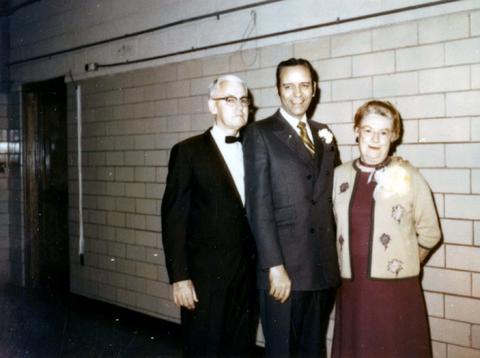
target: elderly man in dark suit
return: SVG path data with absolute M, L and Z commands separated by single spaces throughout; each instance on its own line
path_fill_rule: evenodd
M 163 241 L 169 278 L 173 286 L 173 300 L 181 309 L 181 319 L 184 330 L 184 351 L 187 356 L 248 356 L 255 343 L 257 320 L 255 280 L 254 244 L 246 217 L 244 206 L 244 174 L 242 146 L 239 140 L 239 130 L 246 124 L 249 110 L 249 99 L 245 83 L 235 75 L 220 76 L 210 87 L 208 106 L 215 119 L 213 127 L 202 134 L 182 141 L 172 148 L 166 187 L 161 208 Z
M 339 282 L 338 262 L 335 246 L 334 221 L 332 211 L 332 195 L 333 171 L 338 158 L 332 134 L 326 125 L 312 121 L 305 116 L 316 93 L 313 68 L 307 60 L 293 58 L 280 63 L 277 68 L 277 89 L 282 107 L 272 116 L 247 127 L 244 140 L 246 199 L 247 214 L 257 246 L 258 260 L 257 280 L 260 291 L 260 310 L 263 330 L 266 342 L 266 352 L 268 357 L 303 356 L 326 357 L 326 331 L 335 296 L 335 289 Z

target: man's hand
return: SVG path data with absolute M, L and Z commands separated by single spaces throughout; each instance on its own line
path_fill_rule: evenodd
M 284 303 L 288 298 L 290 294 L 291 290 L 291 282 L 287 273 L 283 265 L 273 267 L 269 268 L 269 273 L 270 289 L 269 294 L 281 303 Z
M 184 307 L 191 310 L 195 309 L 195 303 L 198 301 L 193 283 L 191 280 L 184 280 L 173 283 L 173 299 L 175 304 L 179 307 L 183 306 Z

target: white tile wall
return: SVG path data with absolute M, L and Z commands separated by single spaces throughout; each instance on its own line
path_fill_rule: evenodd
M 449 67 L 437 69 L 425 70 L 419 72 L 419 89 L 420 93 L 429 93 L 453 91 L 464 90 L 468 90 L 470 87 L 470 66 L 452 66 L 454 67 Z
M 419 121 L 419 142 L 464 142 L 469 141 L 470 135 L 470 117 L 456 117 L 454 118 L 443 118 Z
M 455 39 L 468 37 L 469 33 L 469 13 L 461 13 L 459 14 L 455 14 L 428 19 L 419 22 L 419 42 L 423 43 L 440 42 Z
M 373 50 L 375 51 L 387 49 L 396 49 L 404 47 L 411 46 L 418 44 L 418 26 L 416 22 L 407 23 L 384 27 L 376 29 L 373 29 L 372 33 L 373 43 Z
M 444 64 L 444 44 L 435 44 L 433 45 L 427 45 L 396 50 L 396 66 L 397 71 L 402 71 L 415 70 L 434 67 L 438 67 Z
M 447 194 L 445 197 L 445 204 L 446 208 L 445 213 L 446 217 L 451 218 L 461 218 L 475 220 L 480 220 L 480 195 L 459 195 Z
M 480 38 L 476 38 L 447 42 L 445 45 L 445 61 L 446 65 L 453 65 L 469 63 L 478 63 L 479 58 L 480 54 Z

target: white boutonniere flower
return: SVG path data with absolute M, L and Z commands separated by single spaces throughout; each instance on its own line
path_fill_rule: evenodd
M 410 190 L 411 178 L 407 171 L 399 165 L 391 165 L 378 170 L 374 173 L 374 178 L 377 183 L 374 193 L 374 199 L 385 199 L 395 195 L 401 196 L 406 194 Z
M 326 144 L 330 144 L 331 143 L 333 139 L 333 135 L 328 129 L 324 128 L 318 131 L 318 135 Z

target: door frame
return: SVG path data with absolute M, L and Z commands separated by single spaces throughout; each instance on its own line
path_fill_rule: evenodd
M 64 76 L 43 81 L 29 83 L 22 85 L 22 127 L 23 149 L 22 157 L 23 163 L 23 183 L 24 193 L 23 197 L 24 247 L 24 283 L 26 287 L 35 288 L 41 288 L 41 255 L 40 251 L 41 230 L 41 223 L 39 219 L 39 214 L 41 211 L 41 199 L 39 195 L 42 185 L 41 180 L 43 177 L 45 168 L 43 163 L 44 159 L 44 153 L 41 147 L 44 143 L 39 140 L 43 134 L 43 128 L 39 125 L 42 120 L 39 116 L 39 94 L 49 89 L 49 86 L 57 86 L 60 82 L 64 83 Z M 67 115 L 68 110 L 66 101 L 65 104 L 65 117 Z M 65 101 L 67 100 L 67 88 L 65 84 Z

